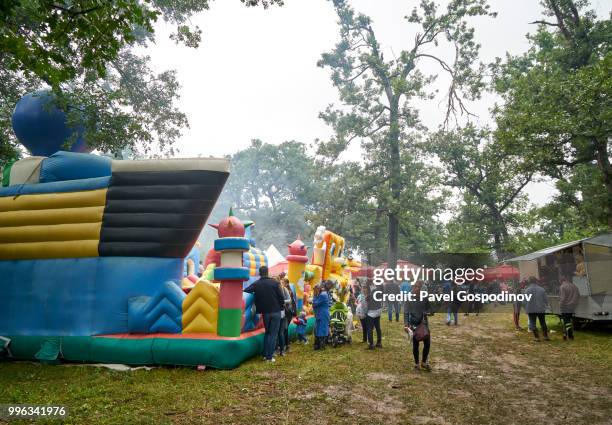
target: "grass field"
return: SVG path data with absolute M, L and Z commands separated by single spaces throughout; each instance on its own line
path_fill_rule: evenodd
M 127 372 L 119 372 L 88 366 L 48 366 L 26 362 L 0 363 L 0 403 L 64 404 L 70 408 L 68 423 L 124 423 L 161 424 L 168 423 L 254 424 L 496 424 L 612 424 L 612 334 L 604 332 L 578 332 L 575 342 L 563 343 L 556 318 L 549 318 L 554 330 L 551 342 L 534 343 L 526 331 L 515 332 L 509 311 L 503 314 L 491 313 L 460 318 L 459 327 L 446 327 L 440 314 L 431 318 L 432 341 L 431 372 L 413 372 L 410 346 L 400 323 L 390 323 L 383 317 L 383 350 L 368 351 L 360 342 L 360 330 L 352 345 L 316 352 L 310 346 L 293 345 L 290 353 L 273 365 L 254 359 L 231 371 L 197 370 L 185 368 L 160 368 Z

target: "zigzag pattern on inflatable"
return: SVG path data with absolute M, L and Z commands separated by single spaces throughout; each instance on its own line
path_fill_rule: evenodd
M 182 308 L 183 313 L 182 318 L 182 329 L 183 333 L 217 333 L 219 298 L 219 286 L 206 280 L 202 280 L 196 284 L 183 301 Z
M 242 332 L 256 327 L 258 320 L 253 313 L 252 299 L 243 300 L 243 282 L 250 278 L 250 266 L 241 264 L 251 248 L 246 237 L 220 237 L 215 244 L 221 253 L 219 266 L 213 272 L 215 280 L 222 282 L 220 286 L 206 281 L 198 281 L 187 296 L 181 287 L 185 261 L 200 233 L 228 176 L 228 160 L 222 159 L 116 161 L 90 154 L 59 152 L 47 158 L 28 158 L 13 165 L 11 184 L 0 190 L 0 274 L 3 278 L 0 287 L 0 335 L 9 337 L 12 357 L 25 359 L 109 362 L 132 364 L 160 364 L 207 365 L 219 368 L 231 368 L 262 351 L 262 331 Z
M 78 123 L 75 129 L 66 123 L 66 115 L 54 105 L 51 92 L 27 94 L 17 105 L 13 117 L 13 128 L 20 141 L 35 155 L 10 164 L 2 170 L 0 199 L 0 335 L 8 339 L 11 356 L 18 359 L 36 359 L 49 362 L 70 361 L 136 364 L 206 365 L 218 368 L 232 368 L 261 352 L 263 341 L 262 329 L 241 333 L 241 329 L 254 329 L 258 319 L 253 314 L 252 299 L 243 300 L 243 283 L 253 278 L 251 270 L 266 261 L 251 245 L 242 223 L 231 214 L 216 226 L 218 230 L 216 267 L 206 269 L 206 277 L 220 284 L 195 279 L 199 259 L 199 249 L 195 244 L 229 176 L 229 160 L 212 158 L 125 161 L 80 152 L 89 152 Z M 58 151 L 72 135 L 77 137 L 69 152 Z M 189 288 L 182 288 L 186 274 Z

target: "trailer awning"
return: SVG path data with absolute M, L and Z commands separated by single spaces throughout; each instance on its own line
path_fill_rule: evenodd
M 603 246 L 612 247 L 612 233 L 610 233 L 588 238 L 586 238 L 570 242 L 547 248 L 524 255 L 506 260 L 507 262 L 530 261 L 556 252 L 582 243 L 586 243 Z
M 536 259 L 556 252 L 579 244 L 587 239 L 582 239 L 576 241 L 570 242 L 547 248 L 524 255 L 506 260 L 505 261 L 509 262 L 528 261 Z
M 596 245 L 604 246 L 608 247 L 612 247 L 612 233 L 608 233 L 610 234 L 605 234 L 601 235 L 591 238 L 585 240 L 585 243 Z

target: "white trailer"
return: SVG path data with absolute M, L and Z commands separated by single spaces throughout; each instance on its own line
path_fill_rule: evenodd
M 546 289 L 553 313 L 559 315 L 559 278 L 564 277 L 574 282 L 577 286 L 581 295 L 575 314 L 577 318 L 595 321 L 612 321 L 612 233 L 608 233 L 551 247 L 511 259 L 506 261 L 518 263 L 521 280 L 534 276 L 540 280 Z

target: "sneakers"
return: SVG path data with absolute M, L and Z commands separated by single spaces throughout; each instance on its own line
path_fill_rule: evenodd
M 269 359 L 265 359 L 263 360 L 267 362 L 274 363 L 276 361 L 274 357 L 273 357 Z
M 431 370 L 431 368 L 428 363 L 421 363 L 421 369 L 426 370 L 424 371 L 430 372 Z
M 376 346 L 376 348 L 378 348 L 382 349 L 383 347 L 382 348 L 382 343 L 377 343 Z

